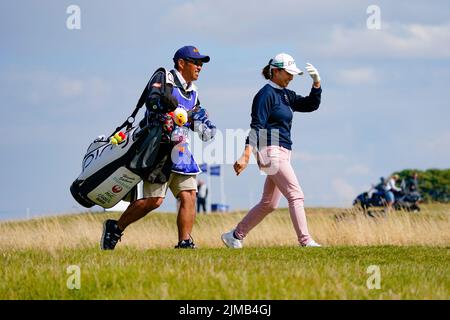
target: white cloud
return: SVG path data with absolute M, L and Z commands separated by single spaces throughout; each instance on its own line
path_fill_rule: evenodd
M 370 67 L 361 67 L 359 68 L 354 68 L 350 69 L 340 70 L 337 75 L 337 82 L 347 85 L 360 85 L 373 84 L 377 82 L 379 77 L 374 69 Z
M 187 33 L 190 37 L 193 33 L 197 39 L 202 36 L 212 37 L 221 42 L 236 45 L 261 46 L 268 47 L 279 41 L 281 44 L 290 45 L 306 39 L 309 28 L 318 28 L 326 22 L 335 21 L 341 21 L 354 12 L 352 6 L 359 5 L 359 0 L 347 0 L 345 7 L 339 0 L 330 0 L 325 3 L 315 2 L 301 2 L 297 0 L 274 0 L 262 2 L 255 0 L 240 1 L 220 0 L 213 1 L 205 0 L 193 0 L 173 6 L 165 15 L 161 16 L 161 23 L 165 30 L 180 32 L 179 22 L 189 21 Z M 367 14 L 362 6 L 360 13 L 363 17 Z M 303 49 L 306 44 L 302 42 Z
M 61 96 L 66 97 L 72 97 L 81 95 L 83 92 L 84 87 L 84 83 L 80 80 L 75 80 L 63 78 L 58 84 L 57 82 L 57 91 Z
M 427 148 L 431 153 L 435 154 L 445 152 L 449 153 L 450 149 L 450 132 L 443 132 L 445 133 L 437 134 L 435 138 L 431 140 L 426 143 Z
M 187 39 L 212 38 L 221 43 L 229 45 L 226 52 L 232 53 L 235 46 L 263 47 L 268 49 L 272 46 L 296 46 L 299 53 L 309 57 L 316 54 L 335 58 L 339 57 L 412 58 L 450 58 L 450 21 L 441 19 L 419 19 L 400 14 L 394 18 L 389 16 L 390 21 L 386 20 L 382 11 L 381 30 L 369 30 L 365 24 L 367 6 L 358 1 L 346 1 L 344 6 L 341 1 L 315 2 L 302 2 L 291 0 L 269 1 L 261 5 L 261 1 L 217 1 L 193 0 L 172 7 L 159 18 L 161 26 L 169 32 L 180 32 L 179 24 L 174 22 L 189 20 Z M 389 4 L 392 11 L 401 10 L 401 6 Z M 380 6 L 383 11 L 388 6 Z M 282 15 L 276 10 L 282 10 Z M 427 16 L 431 14 L 427 9 Z
M 355 190 L 348 182 L 341 178 L 334 178 L 332 181 L 332 187 L 338 198 L 340 203 L 342 204 L 346 204 L 351 203 L 355 196 L 356 192 Z
M 274 11 L 268 9 L 258 1 L 253 0 L 237 3 L 231 3 L 228 1 L 216 1 L 194 0 L 173 7 L 161 20 L 161 24 L 165 30 L 172 30 L 175 32 L 180 32 L 180 28 L 179 23 L 173 23 L 189 19 L 189 23 L 187 32 L 199 36 L 213 37 L 219 41 L 236 44 L 256 44 L 262 35 L 256 31 L 268 25 L 263 21 L 270 21 Z
M 367 175 L 371 173 L 371 169 L 367 166 L 362 164 L 356 164 L 349 167 L 345 170 L 346 172 L 346 173 L 354 175 Z
M 18 101 L 24 105 L 33 105 L 46 106 L 51 109 L 54 106 L 60 109 L 62 105 L 66 105 L 70 102 L 76 101 L 81 108 L 85 106 L 90 109 L 95 106 L 100 107 L 108 97 L 109 94 L 112 90 L 111 84 L 105 80 L 95 76 L 79 77 L 71 77 L 67 75 L 54 72 L 44 71 L 15 71 L 0 73 L 0 84 L 2 87 L 2 93 L 8 95 L 10 99 Z M 19 89 L 17 88 L 25 88 L 26 90 Z
M 381 58 L 385 57 L 400 58 L 450 58 L 450 23 L 435 25 L 413 24 L 391 24 L 387 22 L 383 22 L 381 30 L 370 30 L 363 26 L 355 28 L 350 28 L 339 25 L 333 27 L 330 41 L 320 46 L 319 52 L 327 56 L 331 55 L 334 57 L 364 57 Z

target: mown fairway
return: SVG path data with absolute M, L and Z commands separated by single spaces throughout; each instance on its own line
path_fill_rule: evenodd
M 3 253 L 2 281 L 0 285 L 0 299 L 7 299 L 449 299 L 449 273 L 448 250 L 444 248 L 402 247 L 339 247 L 305 250 L 294 247 L 275 247 L 271 248 L 249 248 L 238 252 L 221 248 L 179 252 L 172 249 L 155 249 L 143 250 L 127 248 L 119 248 L 113 252 L 104 253 L 95 248 L 87 249 L 70 249 L 51 253 L 38 250 Z M 65 270 L 70 265 L 80 266 L 81 288 L 69 290 L 66 283 L 70 276 Z M 370 275 L 366 271 L 370 265 L 379 265 L 381 277 L 380 289 L 368 289 L 367 282 Z
M 102 228 L 102 220 L 118 214 L 76 215 L 39 219 L 29 221 L 0 223 L 0 250 L 1 268 L 0 299 L 274 299 L 450 299 L 449 259 L 450 223 L 449 206 L 430 206 L 418 214 L 396 213 L 382 219 L 369 219 L 349 211 L 344 220 L 336 221 L 335 214 L 343 211 L 338 209 L 307 209 L 311 232 L 326 248 L 298 248 L 287 210 L 281 210 L 271 215 L 247 237 L 244 250 L 232 250 L 224 248 L 220 240 L 220 233 L 229 229 L 242 217 L 244 213 L 200 215 L 193 236 L 200 248 L 196 250 L 176 250 L 172 248 L 176 241 L 175 214 L 154 214 L 132 225 L 114 251 L 100 251 L 98 243 Z M 66 270 L 71 265 L 80 270 L 80 289 L 69 289 L 66 283 L 73 284 L 73 269 Z M 379 270 L 379 289 L 374 288 L 374 268 Z

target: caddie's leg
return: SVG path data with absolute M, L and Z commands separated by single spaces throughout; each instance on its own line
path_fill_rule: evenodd
M 179 192 L 178 196 L 180 200 L 180 206 L 177 218 L 178 236 L 179 241 L 186 240 L 190 239 L 190 238 L 195 220 L 196 213 L 195 209 L 196 195 L 196 190 L 185 190 Z
M 169 186 L 175 198 L 179 199 L 180 207 L 179 205 L 177 219 L 178 235 L 179 241 L 187 240 L 191 238 L 191 234 L 195 220 L 196 214 L 196 202 L 197 182 L 195 176 L 189 175 L 183 175 L 176 173 L 172 173 L 171 178 L 169 182 Z
M 162 203 L 166 194 L 168 186 L 168 182 L 161 184 L 154 184 L 144 181 L 143 188 L 143 199 L 139 199 L 131 203 L 122 215 L 118 221 L 118 227 L 123 231 L 130 224 L 140 219 L 146 215 L 151 211 L 157 209 Z
M 118 220 L 117 224 L 120 230 L 124 231 L 127 226 L 136 221 L 142 218 L 146 215 L 151 211 L 156 209 L 163 203 L 164 197 L 151 197 L 137 200 L 131 203 Z

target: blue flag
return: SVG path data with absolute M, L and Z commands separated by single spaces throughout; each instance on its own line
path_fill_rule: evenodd
M 217 166 L 210 166 L 210 175 L 213 176 L 220 176 L 220 165 L 215 165 Z
M 208 164 L 204 163 L 200 165 L 200 169 L 203 173 L 207 173 L 207 165 Z

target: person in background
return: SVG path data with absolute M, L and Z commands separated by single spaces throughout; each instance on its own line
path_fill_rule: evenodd
M 321 85 L 319 73 L 313 65 L 307 64 L 306 69 L 313 80 L 311 91 L 305 98 L 286 88 L 294 76 L 304 73 L 297 67 L 293 57 L 285 53 L 280 53 L 270 60 L 261 73 L 268 82 L 256 95 L 253 100 L 251 116 L 251 130 L 246 142 L 244 153 L 234 164 L 234 170 L 238 176 L 247 167 L 251 153 L 255 154 L 260 169 L 267 174 L 261 200 L 232 230 L 223 234 L 221 238 L 225 245 L 230 248 L 242 248 L 244 239 L 249 232 L 277 207 L 282 195 L 288 199 L 290 216 L 300 245 L 304 247 L 321 247 L 318 243 L 313 240 L 308 230 L 304 206 L 304 195 L 290 161 L 292 145 L 291 136 L 292 121 L 294 112 L 311 112 L 317 110 L 321 101 Z
M 386 181 L 385 188 L 385 196 L 387 208 L 387 212 L 391 210 L 395 201 L 395 197 L 394 192 L 402 192 L 401 188 L 400 188 L 396 186 L 396 182 L 399 178 L 398 174 L 394 174 Z
M 206 205 L 206 201 L 208 194 L 208 189 L 206 184 L 203 180 L 199 180 L 198 182 L 197 189 L 198 189 L 197 196 L 197 212 L 200 213 L 202 209 L 205 214 L 207 213 Z
M 379 196 L 382 198 L 384 198 L 385 190 L 384 192 L 386 182 L 384 177 L 380 177 L 379 182 L 378 184 L 374 185 L 372 184 L 371 188 L 368 193 L 368 195 L 369 199 L 373 197 L 374 195 Z
M 417 192 L 419 191 L 418 174 L 416 171 L 414 171 L 407 181 L 406 186 L 406 190 L 409 192 Z

